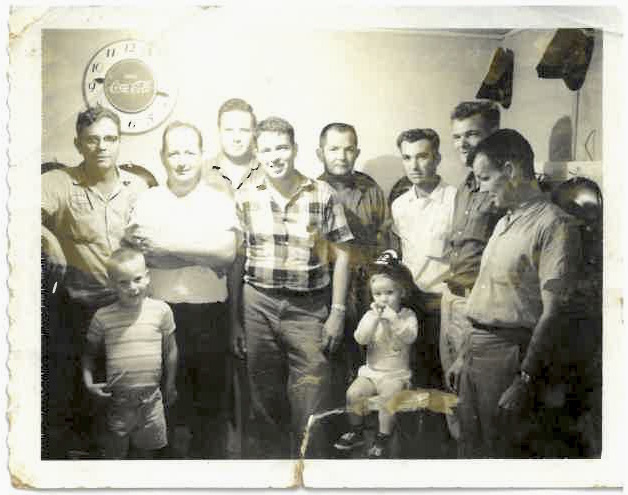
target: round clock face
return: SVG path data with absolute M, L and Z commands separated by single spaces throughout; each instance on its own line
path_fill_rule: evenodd
M 83 92 L 88 106 L 104 106 L 114 111 L 120 116 L 122 133 L 137 134 L 153 129 L 163 122 L 171 112 L 176 100 L 176 86 L 169 76 L 169 71 L 151 45 L 141 40 L 122 40 L 105 46 L 96 53 L 87 65 L 83 81 Z

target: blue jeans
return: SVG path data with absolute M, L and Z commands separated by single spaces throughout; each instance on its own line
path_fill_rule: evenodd
M 247 360 L 253 416 L 253 423 L 250 429 L 251 443 L 250 457 L 277 458 L 293 457 L 298 455 L 301 441 L 309 416 L 327 406 L 330 389 L 329 362 L 321 350 L 323 325 L 329 314 L 330 295 L 328 290 L 319 291 L 303 294 L 261 289 L 245 283 L 243 295 L 243 317 L 248 351 Z

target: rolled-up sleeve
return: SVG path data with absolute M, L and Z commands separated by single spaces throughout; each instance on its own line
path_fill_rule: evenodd
M 335 243 L 341 243 L 349 241 L 354 238 L 347 221 L 342 203 L 339 200 L 334 192 L 330 190 L 325 203 L 323 233 L 328 241 Z

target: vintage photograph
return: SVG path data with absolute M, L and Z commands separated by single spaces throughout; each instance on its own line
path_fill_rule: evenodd
M 605 166 L 615 135 L 607 136 L 610 88 L 620 88 L 608 62 L 616 59 L 621 34 L 612 27 L 613 8 L 588 9 L 569 17 L 569 9 L 508 7 L 494 13 L 497 24 L 478 22 L 482 8 L 467 9 L 467 22 L 450 26 L 447 9 L 396 8 L 342 9 L 331 22 L 321 8 L 278 15 L 216 6 L 158 10 L 91 8 L 12 11 L 12 27 L 24 29 L 10 48 L 13 73 L 10 91 L 28 100 L 26 87 L 40 92 L 41 99 L 29 102 L 19 129 L 41 139 L 39 149 L 13 149 L 14 186 L 31 177 L 26 207 L 11 214 L 28 216 L 28 233 L 19 240 L 33 257 L 40 218 L 40 267 L 25 267 L 14 257 L 12 279 L 31 286 L 12 301 L 15 315 L 39 286 L 40 304 L 30 303 L 30 340 L 21 341 L 20 317 L 12 321 L 13 403 L 37 433 L 28 441 L 36 468 L 22 471 L 34 486 L 77 486 L 70 478 L 54 481 L 53 469 L 69 472 L 74 464 L 100 474 L 80 486 L 163 486 L 140 477 L 132 466 L 180 466 L 188 473 L 219 460 L 231 470 L 226 484 L 206 472 L 197 486 L 307 486 L 308 465 L 314 466 L 313 486 L 353 486 L 354 473 L 377 470 L 403 459 L 443 466 L 465 460 L 467 470 L 491 471 L 490 463 L 543 461 L 534 485 L 593 484 L 603 472 L 612 481 L 615 450 L 605 434 L 617 418 L 608 406 L 608 336 L 620 332 L 621 254 L 618 227 L 605 223 L 619 189 Z M 411 476 L 384 486 L 472 486 L 473 474 L 423 482 Z M 28 346 L 38 351 L 26 379 L 37 392 L 25 403 L 15 388 Z M 572 470 L 578 462 L 591 467 L 593 474 L 552 480 L 551 465 Z M 238 485 L 237 465 L 274 466 Z M 17 420 L 9 442 L 14 458 L 20 458 Z M 120 466 L 127 475 L 112 484 L 106 466 Z M 18 108 L 12 105 L 11 125 L 17 130 Z M 521 13 L 519 23 L 506 21 L 514 10 Z M 38 75 L 30 82 L 21 62 Z M 285 481 L 272 475 L 283 465 Z

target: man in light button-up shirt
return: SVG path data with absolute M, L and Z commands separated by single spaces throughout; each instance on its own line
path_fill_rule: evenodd
M 425 335 L 423 341 L 418 341 L 417 374 L 415 378 L 420 385 L 439 387 L 442 383 L 442 373 L 438 356 L 438 347 L 440 324 L 440 305 L 441 295 L 445 287 L 444 281 L 449 271 L 449 265 L 445 255 L 445 251 L 452 221 L 456 191 L 454 187 L 444 183 L 436 171 L 441 159 L 439 148 L 440 141 L 437 133 L 431 129 L 412 129 L 402 132 L 397 140 L 406 174 L 412 184 L 412 188 L 397 198 L 392 204 L 393 231 L 400 241 L 403 261 L 412 273 L 418 292 L 416 299 L 418 313 L 424 316 Z

